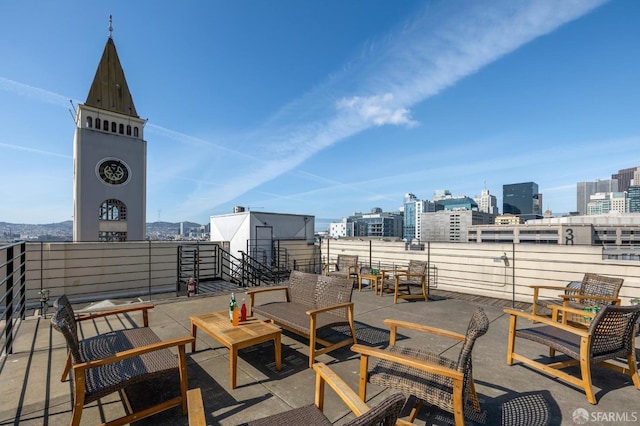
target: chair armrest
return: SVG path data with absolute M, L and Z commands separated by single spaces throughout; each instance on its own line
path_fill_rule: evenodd
M 564 290 L 568 287 L 564 286 L 560 286 L 542 285 L 530 285 L 529 288 L 536 289 L 540 289 L 559 290 Z
M 290 301 L 289 297 L 288 286 L 275 286 L 273 287 L 268 287 L 249 290 L 245 291 L 245 295 L 249 295 L 248 315 L 252 317 L 252 310 L 254 305 L 255 299 L 255 295 L 259 293 L 269 292 L 274 291 L 285 291 L 285 303 Z
M 337 263 L 333 263 L 329 262 L 330 263 L 325 263 L 323 266 L 323 270 L 325 273 L 329 272 L 330 266 L 333 266 L 335 270 L 338 270 L 338 266 Z
M 467 336 L 443 329 L 401 320 L 389 319 L 385 319 L 384 323 L 390 326 L 391 334 L 390 344 L 394 346 L 397 330 L 397 328 L 405 328 L 414 330 L 433 334 L 455 339 L 461 341 L 465 340 Z
M 358 417 L 371 409 L 359 398 L 357 393 L 353 390 L 332 370 L 323 363 L 317 362 L 313 364 L 313 368 L 316 372 L 316 406 L 321 410 L 323 409 L 324 389 L 324 383 L 328 384 L 351 410 Z
M 406 273 L 402 272 L 404 273 L 398 273 L 394 274 L 394 276 L 396 279 L 397 281 L 398 277 L 408 277 L 406 278 L 415 277 L 421 277 L 422 279 L 426 279 L 426 274 L 414 274 Z
M 119 352 L 112 356 L 106 358 L 91 360 L 83 363 L 73 364 L 73 370 L 84 370 L 101 366 L 117 362 L 151 352 L 169 348 L 181 346 L 183 347 L 195 341 L 195 337 L 189 336 L 187 337 L 177 338 L 123 351 Z
M 200 388 L 195 388 L 187 391 L 187 398 L 188 416 L 189 426 L 206 426 L 205 412 L 204 411 L 202 396 Z
M 359 353 L 364 356 L 369 356 L 386 360 L 403 365 L 411 367 L 427 372 L 450 378 L 454 380 L 463 380 L 463 372 L 462 372 L 427 361 L 401 354 L 389 352 L 383 349 L 370 347 L 359 344 L 355 344 L 351 346 L 351 351 Z
M 139 304 L 132 306 L 126 306 L 121 308 L 111 309 L 106 311 L 90 312 L 76 312 L 76 321 L 80 321 L 91 320 L 97 318 L 120 314 L 130 312 L 139 311 L 143 311 L 143 318 L 144 326 L 148 328 L 148 310 L 154 308 L 154 304 L 150 304 Z
M 567 286 L 541 285 L 530 285 L 529 288 L 533 289 L 532 314 L 536 315 L 538 310 L 537 306 L 539 297 L 539 292 L 541 289 L 546 290 L 550 290 L 563 291 L 567 289 Z
M 338 304 L 337 304 L 321 308 L 318 308 L 306 311 L 306 314 L 310 316 L 316 315 L 316 314 L 333 310 L 337 309 L 353 307 L 354 306 L 353 302 L 346 302 Z
M 622 300 L 616 297 L 585 295 L 570 295 L 562 294 L 557 296 L 565 301 L 569 301 L 570 299 L 585 300 L 608 301 L 613 303 L 611 304 L 620 304 Z
M 347 273 L 348 275 L 353 274 L 358 274 L 359 272 L 359 266 L 357 265 L 352 265 L 347 267 Z
M 576 308 L 572 308 L 568 306 L 554 305 L 547 306 L 552 310 L 552 314 L 551 319 L 554 321 L 558 321 L 559 312 L 563 312 L 562 319 L 562 323 L 567 325 L 567 316 L 564 314 L 570 313 L 578 315 L 592 319 L 596 316 L 597 312 L 591 312 Z
M 560 323 L 549 318 L 535 315 L 524 312 L 511 309 L 504 309 L 504 313 L 516 318 L 521 317 L 526 318 L 532 321 L 539 322 L 574 334 L 581 337 L 586 337 L 590 335 L 587 330 L 583 328 L 579 328 L 566 324 Z M 571 308 L 565 308 L 558 305 L 559 310 L 564 310 L 568 312 L 573 311 L 580 314 L 589 314 L 588 312 Z

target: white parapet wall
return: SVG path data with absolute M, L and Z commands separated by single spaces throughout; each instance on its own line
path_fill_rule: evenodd
M 607 259 L 603 254 L 603 247 L 583 245 L 566 246 L 557 245 L 479 243 L 425 243 L 419 246 L 411 246 L 399 241 L 347 239 L 327 239 L 322 242 L 323 261 L 335 262 L 338 254 L 358 255 L 360 265 L 385 269 L 401 268 L 407 265 L 410 259 L 428 260 L 432 269 L 432 288 L 526 302 L 531 302 L 533 293 L 531 285 L 550 285 L 563 286 L 572 281 L 580 281 L 585 273 L 594 273 L 625 278 L 620 294 L 623 304 L 629 304 L 630 299 L 640 297 L 640 260 Z M 559 291 L 544 292 L 543 297 L 556 297 Z

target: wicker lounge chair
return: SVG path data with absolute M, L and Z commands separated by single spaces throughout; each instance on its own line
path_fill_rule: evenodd
M 62 378 L 63 382 L 70 371 L 72 376 L 74 397 L 71 425 L 79 425 L 84 405 L 115 392 L 122 392 L 126 399 L 125 388 L 134 384 L 157 378 L 176 375 L 180 377 L 180 396 L 134 413 L 129 414 L 105 424 L 125 424 L 177 406 L 182 406 L 183 413 L 187 415 L 187 398 L 186 345 L 194 340 L 191 336 L 162 342 L 149 327 L 143 327 L 114 331 L 79 340 L 77 322 L 137 310 L 143 310 L 146 325 L 147 321 L 146 311 L 153 305 L 129 307 L 83 316 L 77 318 L 67 298 L 63 295 L 56 302 L 57 309 L 51 319 L 52 326 L 63 334 L 69 349 L 69 354 Z M 178 357 L 172 352 L 171 347 L 176 347 L 179 353 Z
M 338 255 L 335 263 L 326 263 L 324 266 L 324 275 L 331 276 L 337 276 L 347 278 L 353 278 L 357 280 L 359 274 L 358 255 Z
M 607 305 L 597 314 L 559 306 L 553 306 L 554 314 L 552 319 L 545 318 L 518 311 L 505 309 L 505 313 L 510 315 L 510 323 L 507 360 L 507 365 L 512 365 L 514 360 L 575 385 L 584 389 L 588 400 L 592 405 L 597 403 L 592 389 L 591 374 L 591 364 L 595 363 L 630 376 L 636 388 L 640 390 L 640 382 L 637 371 L 634 340 L 635 323 L 640 315 L 640 306 L 619 306 Z M 540 343 L 549 347 L 549 357 L 554 358 L 556 350 L 569 357 L 570 361 L 560 361 L 548 364 L 533 360 L 515 352 L 516 337 Z M 591 318 L 589 329 L 559 323 L 555 311 L 562 311 Z M 517 320 L 521 317 L 543 323 L 544 325 L 521 329 L 517 329 Z M 573 365 L 580 365 L 581 374 L 579 378 L 560 370 Z M 617 358 L 627 358 L 628 369 L 608 362 Z
M 414 396 L 418 399 L 418 403 L 411 412 L 408 422 L 413 422 L 424 401 L 454 414 L 455 425 L 464 425 L 464 408 L 467 397 L 471 397 L 474 410 L 480 413 L 480 407 L 475 390 L 472 374 L 472 350 L 476 339 L 488 331 L 489 321 L 483 310 L 479 308 L 474 313 L 470 321 L 465 335 L 460 334 L 441 329 L 402 321 L 384 320 L 391 327 L 390 346 L 384 349 L 367 347 L 359 344 L 353 346 L 352 350 L 361 354 L 360 375 L 360 398 L 366 400 L 367 375 L 370 383 L 398 390 Z M 452 360 L 420 348 L 402 347 L 395 345 L 397 329 L 402 327 L 456 339 L 463 342 L 461 350 L 457 360 Z M 378 358 L 369 372 L 368 365 L 369 357 Z
M 536 315 L 551 316 L 551 311 L 548 305 L 560 305 L 577 309 L 583 309 L 586 307 L 596 306 L 600 308 L 606 305 L 620 305 L 621 301 L 618 297 L 619 292 L 623 284 L 624 279 L 611 277 L 590 273 L 586 273 L 580 282 L 572 281 L 566 287 L 556 286 L 531 286 L 533 293 L 532 314 Z M 539 299 L 539 294 L 540 290 L 553 290 L 557 292 L 561 291 L 565 294 L 561 294 L 555 299 Z M 585 324 L 582 315 L 577 316 L 572 314 L 567 314 L 562 319 L 564 323 L 571 322 L 579 324 Z
M 404 396 L 398 392 L 386 398 L 370 409 L 345 382 L 323 363 L 316 363 L 312 366 L 316 372 L 315 405 L 310 405 L 294 409 L 250 422 L 247 426 L 271 426 L 294 425 L 317 426 L 331 426 L 332 422 L 323 414 L 325 382 L 330 386 L 353 412 L 357 417 L 343 425 L 348 426 L 369 426 L 373 425 L 388 426 L 395 425 L 405 400 Z M 402 422 L 398 424 L 407 424 Z
M 395 283 L 394 292 L 394 303 L 397 303 L 398 299 L 412 300 L 413 299 L 421 299 L 428 302 L 427 273 L 428 262 L 424 261 L 410 260 L 409 264 L 406 270 L 402 270 L 395 271 L 394 276 Z M 411 294 L 411 287 L 416 287 L 420 290 L 418 294 Z

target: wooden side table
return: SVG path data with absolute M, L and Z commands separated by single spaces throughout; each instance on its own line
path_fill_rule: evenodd
M 358 277 L 358 287 L 360 292 L 362 288 L 362 280 L 365 279 L 369 281 L 370 285 L 373 289 L 374 290 L 374 294 L 377 294 L 377 289 L 380 282 L 382 276 L 378 274 L 377 275 L 373 274 L 359 274 Z
M 274 340 L 276 369 L 279 372 L 281 368 L 281 329 L 273 324 L 262 321 L 255 318 L 250 318 L 236 326 L 233 326 L 229 319 L 229 312 L 225 310 L 190 317 L 191 327 L 191 334 L 195 339 L 198 328 L 204 331 L 213 338 L 222 344 L 230 350 L 230 381 L 231 389 L 236 388 L 237 368 L 237 357 L 239 349 L 248 347 L 271 340 Z M 191 351 L 194 352 L 196 343 L 194 339 L 191 346 Z

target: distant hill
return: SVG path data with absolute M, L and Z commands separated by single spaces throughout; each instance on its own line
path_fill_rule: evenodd
M 190 222 L 181 222 L 175 223 L 159 221 L 157 222 L 147 223 L 146 226 L 147 234 L 162 232 L 167 233 L 173 232 L 177 234 L 180 230 L 180 224 L 183 223 L 184 225 L 184 229 L 187 230 L 191 228 L 196 228 L 202 226 L 201 224 Z
M 64 222 L 45 224 L 18 224 L 14 223 L 0 222 L 0 241 L 11 241 L 15 239 L 32 240 L 61 241 L 71 241 L 73 237 L 73 221 L 69 220 Z M 146 233 L 151 238 L 177 235 L 180 231 L 180 223 L 160 222 L 152 222 L 146 224 Z M 197 228 L 203 225 L 191 222 L 184 222 L 184 229 Z

